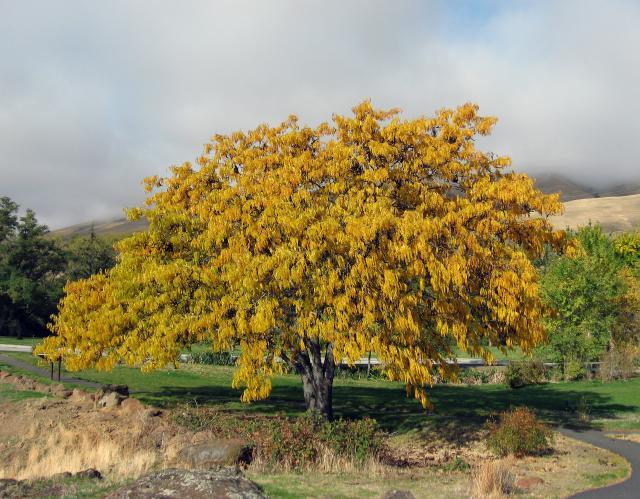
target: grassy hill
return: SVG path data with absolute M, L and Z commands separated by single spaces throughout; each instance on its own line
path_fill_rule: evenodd
M 577 183 L 570 179 L 560 175 L 554 174 L 547 174 L 543 175 L 538 175 L 535 179 L 537 188 L 548 194 L 560 192 L 562 201 L 569 201 L 578 199 L 591 198 L 596 197 L 596 193 L 592 188 Z
M 573 228 L 591 223 L 599 223 L 605 232 L 622 232 L 640 229 L 640 193 L 635 195 L 584 199 L 565 202 L 565 213 L 561 216 L 551 218 L 555 228 L 562 229 L 569 227 Z
M 555 174 L 536 176 L 536 186 L 545 193 L 561 192 L 561 198 L 565 203 L 565 215 L 551 219 L 557 228 L 575 227 L 592 223 L 600 223 L 606 232 L 620 232 L 640 228 L 640 181 L 596 189 L 578 183 L 564 176 Z M 93 226 L 95 233 L 104 236 L 123 236 L 146 229 L 148 225 L 146 220 L 131 222 L 123 217 L 102 221 L 83 223 L 52 231 L 52 235 L 67 238 L 89 235 Z
M 103 221 L 90 222 L 78 224 L 63 228 L 51 231 L 51 235 L 61 237 L 66 239 L 76 236 L 88 236 L 91 232 L 92 228 L 97 235 L 106 236 L 124 236 L 139 231 L 145 230 L 148 226 L 147 220 L 142 219 L 134 222 L 128 221 L 126 218 L 122 217 Z

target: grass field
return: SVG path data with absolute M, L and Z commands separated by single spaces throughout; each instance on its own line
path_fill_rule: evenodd
M 41 341 L 41 338 L 26 338 L 18 339 L 15 337 L 0 336 L 0 344 L 19 345 L 26 345 L 33 346 Z
M 553 423 L 572 423 L 579 408 L 588 413 L 592 421 L 609 428 L 640 428 L 640 377 L 629 381 L 602 382 L 598 381 L 582 381 L 567 383 L 550 383 L 513 390 L 504 385 L 438 385 L 429 390 L 430 399 L 434 406 L 432 411 L 424 411 L 414 399 L 406 397 L 402 384 L 385 380 L 365 379 L 336 379 L 334 387 L 334 409 L 337 417 L 354 418 L 367 415 L 376 419 L 384 427 L 393 432 L 425 431 L 462 421 L 467 425 L 482 424 L 489 415 L 517 406 L 526 405 L 533 408 L 546 420 Z M 134 368 L 118 367 L 111 372 L 84 371 L 70 375 L 100 383 L 127 384 L 134 396 L 149 404 L 165 407 L 186 403 L 202 405 L 214 404 L 227 410 L 238 410 L 267 414 L 280 412 L 292 415 L 301 414 L 305 410 L 300 380 L 294 375 L 279 376 L 274 379 L 272 395 L 268 400 L 243 405 L 239 400 L 241 391 L 231 388 L 233 368 L 219 366 L 185 365 L 179 369 L 166 369 L 145 374 Z M 38 360 L 28 354 L 15 353 L 10 356 L 35 364 Z
M 45 396 L 44 394 L 39 392 L 33 391 L 28 391 L 18 390 L 7 384 L 0 384 L 0 403 L 7 402 L 15 402 L 28 399 L 35 398 L 41 398 Z

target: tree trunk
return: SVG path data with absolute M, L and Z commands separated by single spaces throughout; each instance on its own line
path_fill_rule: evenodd
M 305 340 L 306 352 L 302 352 L 296 357 L 294 365 L 303 382 L 303 390 L 307 411 L 312 412 L 316 412 L 328 420 L 333 419 L 332 398 L 332 390 L 335 371 L 335 366 L 333 354 L 333 348 L 331 344 L 326 347 L 325 352 L 324 359 L 322 358 L 320 345 L 318 341 L 312 340 Z

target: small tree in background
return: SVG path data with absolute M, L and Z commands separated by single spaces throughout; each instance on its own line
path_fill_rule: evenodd
M 33 211 L 28 209 L 23 217 L 18 217 L 18 205 L 5 196 L 0 201 L 0 334 L 21 337 L 28 334 L 41 336 L 46 334 L 46 325 L 49 318 L 56 310 L 56 304 L 61 297 L 64 280 L 63 273 L 65 266 L 64 252 L 56 242 L 46 237 L 48 229 L 45 225 L 39 224 Z
M 249 132 L 215 136 L 195 166 L 188 163 L 173 168 L 171 177 L 146 179 L 151 194 L 144 209 L 132 210 L 131 217 L 146 216 L 150 228 L 119 243 L 119 261 L 112 270 L 68 285 L 49 337 L 37 351 L 55 359 L 62 351 L 69 370 L 92 366 L 110 370 L 119 360 L 149 370 L 174 362 L 183 346 L 208 339 L 218 351 L 238 344 L 241 352 L 232 384 L 244 387 L 243 402 L 266 398 L 271 390 L 271 378 L 288 364 L 301 376 L 307 407 L 331 418 L 334 366 L 343 359 L 351 364 L 371 351 L 385 364 L 389 378 L 404 382 L 408 391 L 428 407 L 425 389 L 436 377 L 450 378 L 457 369 L 445 361 L 455 355 L 453 345 L 491 361 L 486 342 L 530 351 L 545 338 L 541 320 L 544 309 L 538 295 L 538 275 L 529 258 L 540 256 L 546 244 L 562 249 L 565 233 L 553 231 L 546 217 L 561 212 L 559 197 L 541 194 L 526 175 L 507 172 L 510 159 L 475 150 L 476 137 L 488 134 L 496 120 L 479 116 L 474 104 L 439 112 L 435 117 L 400 120 L 397 110 L 381 111 L 364 102 L 353 109 L 353 116 L 333 116 L 333 125 L 301 126 L 294 116 L 276 127 L 262 125 Z
M 573 257 L 551 255 L 547 258 L 543 270 L 541 295 L 546 303 L 555 312 L 545 321 L 549 334 L 548 344 L 540 348 L 544 357 L 565 365 L 565 371 L 572 371 L 571 378 L 583 371 L 583 362 L 603 360 L 605 364 L 601 375 L 608 378 L 617 377 L 623 365 L 632 366 L 640 341 L 640 283 L 638 271 L 640 240 L 637 234 L 624 234 L 614 237 L 606 236 L 598 225 L 579 228 L 574 235 L 580 249 Z
M 97 236 L 92 226 L 91 232 L 88 237 L 84 236 L 77 236 L 73 238 L 66 243 L 65 248 L 67 255 L 67 262 L 66 275 L 68 279 L 73 281 L 90 277 L 91 275 L 108 270 L 115 264 L 116 256 L 112 240 Z

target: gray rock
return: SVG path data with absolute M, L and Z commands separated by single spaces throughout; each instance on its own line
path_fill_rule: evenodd
M 384 493 L 381 497 L 381 499 L 416 499 L 414 495 L 410 491 L 402 490 L 391 490 Z
M 125 398 L 121 394 L 114 392 L 110 392 L 99 399 L 96 404 L 97 408 L 111 408 L 119 406 Z
M 188 446 L 180 450 L 178 457 L 180 464 L 191 469 L 209 469 L 224 466 L 231 466 L 250 463 L 253 455 L 253 446 L 244 440 L 234 439 L 217 439 L 202 443 Z
M 131 498 L 142 499 L 166 499 L 170 498 L 191 499 L 225 498 L 232 499 L 262 499 L 266 497 L 258 485 L 243 477 L 241 473 L 234 469 L 223 469 L 215 471 L 195 471 L 171 469 L 167 469 L 151 473 L 126 486 L 107 495 L 104 499 L 127 499 Z

